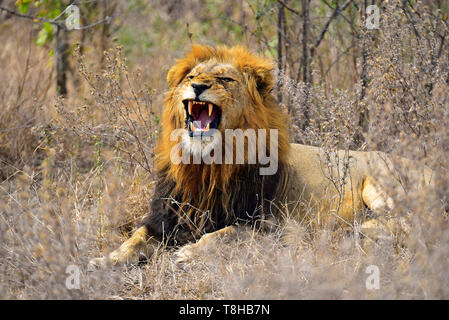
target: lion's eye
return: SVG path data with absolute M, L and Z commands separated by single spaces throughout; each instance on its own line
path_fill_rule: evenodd
M 189 80 L 191 80 L 195 77 L 192 75 L 191 75 L 187 76 L 188 81 Z
M 220 77 L 219 79 L 226 82 L 230 82 L 235 81 L 234 79 L 227 77 Z

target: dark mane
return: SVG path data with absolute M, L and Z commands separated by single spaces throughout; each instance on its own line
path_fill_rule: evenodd
M 256 227 L 260 227 L 263 221 L 275 219 L 276 208 L 273 204 L 279 185 L 284 173 L 284 167 L 281 163 L 276 174 L 264 176 L 259 174 L 259 166 L 247 166 L 244 170 L 239 170 L 239 174 L 232 183 L 229 199 L 223 199 L 223 193 L 216 187 L 213 192 L 216 199 L 212 208 L 189 217 L 182 213 L 191 208 L 198 208 L 195 203 L 182 202 L 182 195 L 174 193 L 176 183 L 168 178 L 167 174 L 163 172 L 160 173 L 154 196 L 151 205 L 151 212 L 142 220 L 142 224 L 148 229 L 149 234 L 169 245 L 181 245 L 198 239 L 205 233 L 209 233 L 233 224 L 246 224 Z M 206 219 L 191 220 L 205 215 Z M 207 184 L 201 188 L 207 190 Z M 227 206 L 222 205 L 227 202 Z

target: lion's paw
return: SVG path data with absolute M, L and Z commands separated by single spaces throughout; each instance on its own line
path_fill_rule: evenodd
M 178 264 L 183 264 L 188 263 L 194 260 L 198 255 L 198 249 L 195 245 L 197 244 L 191 244 L 181 247 L 176 253 L 176 258 L 175 262 Z
M 88 267 L 88 271 L 93 271 L 99 269 L 103 269 L 108 267 L 117 268 L 123 268 L 130 267 L 139 263 L 139 259 L 138 255 L 133 252 L 121 250 L 120 249 L 112 252 L 107 256 L 100 258 L 95 258 L 89 261 Z
M 198 242 L 190 244 L 185 245 L 179 249 L 176 253 L 176 263 L 180 264 L 185 263 L 191 262 L 198 258 L 198 257 L 206 255 L 206 253 L 217 246 L 217 240 L 222 239 L 223 233 L 225 229 L 219 230 L 221 231 L 206 234 L 201 237 Z M 227 228 L 225 232 L 233 232 L 234 229 Z
M 205 242 L 207 241 L 202 241 L 200 240 L 199 242 L 185 245 L 179 249 L 176 253 L 176 260 L 175 260 L 177 264 L 183 264 L 191 262 L 195 260 L 202 255 L 204 255 L 206 251 L 210 244 Z
M 88 264 L 87 270 L 91 272 L 106 267 L 107 264 L 106 257 L 101 257 L 103 258 L 95 258 L 90 260 Z

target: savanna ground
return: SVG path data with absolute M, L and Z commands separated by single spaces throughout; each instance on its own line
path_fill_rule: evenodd
M 80 7 L 83 25 L 99 23 L 83 30 L 56 35 L 51 26 L 0 10 L 0 298 L 5 299 L 305 299 L 449 299 L 449 225 L 445 210 L 449 187 L 448 157 L 449 153 L 449 93 L 448 1 L 308 1 L 242 0 L 134 1 L 74 1 Z M 87 272 L 88 259 L 103 255 L 119 245 L 130 233 L 148 208 L 153 188 L 153 147 L 158 137 L 160 115 L 167 86 L 165 80 L 167 70 L 192 44 L 243 44 L 277 62 L 278 83 L 275 93 L 283 109 L 290 114 L 291 141 L 320 146 L 325 149 L 380 150 L 417 160 L 417 165 L 426 164 L 435 170 L 435 189 L 413 190 L 414 179 L 405 172 L 395 172 L 385 179 L 400 179 L 407 194 L 400 196 L 392 187 L 389 191 L 396 203 L 391 215 L 405 219 L 409 230 L 377 242 L 360 235 L 357 218 L 343 229 L 330 226 L 317 228 L 292 220 L 272 235 L 243 230 L 235 240 L 210 245 L 192 264 L 176 265 L 174 250 L 162 251 L 141 267 L 124 270 Z M 0 6 L 35 17 L 55 18 L 70 1 L 0 1 Z M 373 3 L 380 7 L 379 29 L 366 29 L 364 8 Z M 78 266 L 81 273 L 80 289 L 68 289 L 66 267 Z M 376 265 L 380 272 L 379 290 L 367 290 L 367 268 Z M 345 181 L 345 170 L 341 167 L 342 177 L 330 177 L 338 189 Z M 59 43 L 65 40 L 67 44 L 61 60 Z M 62 68 L 56 68 L 56 61 L 63 61 Z M 66 78 L 60 83 L 61 69 Z

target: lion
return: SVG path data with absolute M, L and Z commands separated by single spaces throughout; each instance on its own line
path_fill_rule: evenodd
M 235 235 L 238 226 L 247 225 L 264 230 L 272 230 L 288 216 L 299 221 L 312 220 L 321 225 L 334 220 L 338 223 L 353 224 L 355 214 L 362 224 L 361 230 L 365 232 L 379 228 L 392 229 L 397 223 L 390 224 L 387 217 L 394 204 L 379 176 L 391 176 L 398 166 L 415 170 L 415 176 L 422 176 L 422 184 L 429 184 L 433 173 L 427 166 L 420 169 L 410 160 L 393 157 L 381 152 L 339 151 L 329 153 L 317 147 L 290 143 L 289 139 L 287 114 L 278 106 L 272 93 L 275 82 L 273 74 L 274 64 L 269 60 L 253 53 L 241 46 L 230 47 L 222 46 L 216 47 L 193 45 L 191 51 L 182 58 L 169 70 L 167 78 L 169 88 L 162 116 L 160 138 L 156 148 L 155 164 L 157 172 L 157 180 L 150 211 L 142 220 L 140 227 L 120 247 L 104 257 L 91 260 L 90 265 L 96 267 L 111 265 L 133 265 L 143 258 L 151 257 L 161 245 L 180 248 L 177 253 L 179 262 L 188 262 L 197 250 L 218 237 Z M 237 137 L 230 144 L 225 135 L 230 129 L 246 133 L 241 141 L 247 149 L 240 164 L 235 164 L 238 148 Z M 263 151 L 276 163 L 273 172 L 261 174 L 267 163 L 263 157 L 253 157 Z M 277 134 L 255 141 L 248 130 L 269 130 Z M 213 155 L 215 163 L 191 162 L 192 158 L 206 154 Z M 225 155 L 219 153 L 215 147 L 221 144 L 231 148 L 232 156 L 224 161 Z M 345 176 L 344 181 L 338 185 L 329 176 Z M 187 161 L 173 161 L 182 151 Z M 400 183 L 392 177 L 388 184 L 400 187 Z M 172 135 L 181 130 L 176 140 Z M 373 214 L 386 219 L 373 219 Z

